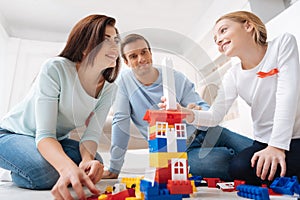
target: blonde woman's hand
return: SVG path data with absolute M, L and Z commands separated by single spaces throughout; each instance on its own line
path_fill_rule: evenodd
M 280 176 L 284 176 L 286 172 L 286 171 L 285 150 L 281 149 L 271 146 L 267 146 L 266 148 L 260 151 L 256 152 L 253 156 L 251 160 L 251 166 L 254 167 L 256 163 L 256 175 L 262 179 L 263 180 L 267 179 L 266 178 L 269 173 L 268 180 L 270 181 L 274 179 L 274 176 L 276 172 L 278 164 L 280 165 L 281 169 Z
M 202 107 L 194 103 L 189 103 L 191 104 L 188 104 L 187 108 L 189 109 L 198 110 L 202 110 Z

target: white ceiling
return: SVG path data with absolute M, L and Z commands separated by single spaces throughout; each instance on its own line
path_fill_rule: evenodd
M 78 20 L 90 14 L 97 13 L 105 14 L 116 18 L 118 28 L 121 33 L 138 29 L 151 28 L 165 29 L 177 32 L 198 41 L 210 30 L 213 25 L 215 19 L 224 13 L 235 10 L 244 9 L 247 5 L 248 0 L 148 0 L 0 0 L 0 19 L 2 24 L 10 36 L 27 39 L 53 41 L 61 42 L 65 41 L 70 30 Z
M 211 30 L 216 19 L 225 13 L 237 10 L 249 10 L 249 5 L 248 0 L 142 0 L 0 0 L 0 22 L 5 29 L 9 36 L 23 39 L 36 40 L 55 42 L 65 42 L 71 29 L 77 21 L 90 14 L 99 13 L 114 17 L 117 21 L 116 26 L 121 34 L 125 34 L 129 32 L 134 32 L 143 34 L 150 42 L 152 47 L 172 51 L 182 57 L 195 66 L 209 70 L 205 65 L 212 64 L 211 60 L 215 60 L 219 55 L 213 41 Z

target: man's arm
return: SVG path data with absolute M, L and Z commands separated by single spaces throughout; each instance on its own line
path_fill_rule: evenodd
M 110 154 L 111 154 L 109 171 L 104 172 L 103 178 L 117 178 L 120 172 L 124 162 L 124 158 L 126 153 L 130 136 L 130 115 L 131 109 L 129 100 L 128 96 L 125 92 L 124 87 L 122 87 L 122 84 L 119 84 L 119 87 L 113 107 L 114 113 L 112 125 L 111 145 Z
M 178 103 L 180 103 L 181 106 L 187 107 L 188 104 L 193 103 L 194 103 L 201 107 L 202 110 L 208 110 L 210 107 L 210 105 L 202 99 L 198 93 L 196 92 L 194 83 L 191 82 L 186 76 L 181 73 L 176 71 L 175 73 L 176 81 L 176 91 Z

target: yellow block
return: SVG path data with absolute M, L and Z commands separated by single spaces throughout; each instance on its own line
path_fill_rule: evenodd
M 166 132 L 166 128 L 174 128 L 174 125 L 168 125 L 168 127 L 165 127 L 161 128 L 161 126 L 157 126 L 156 125 L 149 127 L 149 133 L 151 134 L 152 133 L 156 133 L 157 130 L 163 130 L 161 131 L 165 133 Z
M 154 167 L 163 168 L 168 167 L 168 162 L 173 158 L 182 158 L 187 159 L 187 153 L 185 152 L 159 152 L 155 153 L 150 153 L 149 156 L 149 163 L 150 167 Z
M 192 186 L 193 192 L 197 192 L 197 188 L 196 188 L 194 180 L 191 180 L 191 184 Z
M 107 199 L 107 195 L 105 194 L 101 194 L 98 198 L 98 200 L 106 200 Z
M 142 192 L 141 194 L 140 187 L 140 182 L 142 178 L 143 180 L 144 176 L 139 176 L 141 177 L 123 177 L 121 180 L 122 183 L 125 183 L 127 188 L 132 188 L 130 187 L 134 184 L 136 185 L 135 188 L 135 195 L 137 199 L 144 199 L 143 194 Z

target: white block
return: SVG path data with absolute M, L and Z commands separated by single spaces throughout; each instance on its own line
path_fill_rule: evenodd
M 162 70 L 163 88 L 163 94 L 166 98 L 166 110 L 175 110 L 177 109 L 176 104 L 176 95 L 175 84 L 173 68 L 173 63 L 171 59 L 166 57 L 163 59 L 162 66 Z

